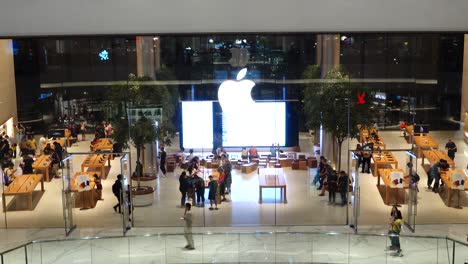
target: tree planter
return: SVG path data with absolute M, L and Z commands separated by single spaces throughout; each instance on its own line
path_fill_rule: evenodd
M 149 186 L 142 186 L 138 187 L 132 187 L 133 200 L 133 204 L 135 207 L 139 207 L 148 206 L 153 204 L 153 198 L 154 188 L 153 188 Z
M 154 189 L 156 188 L 157 184 L 157 179 L 156 175 L 152 174 L 145 174 L 144 176 L 140 177 L 140 184 L 143 186 L 148 186 L 153 188 Z M 133 182 L 132 186 L 137 186 L 138 178 L 137 176 L 131 177 L 131 178 Z

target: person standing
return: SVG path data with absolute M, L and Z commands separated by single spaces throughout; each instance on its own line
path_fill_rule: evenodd
M 189 250 L 193 250 L 195 249 L 194 244 L 194 242 L 192 234 L 192 218 L 191 205 L 190 203 L 186 203 L 185 206 L 185 210 L 184 215 L 182 218 L 185 222 L 184 232 L 184 236 L 187 242 L 187 245 L 184 247 Z
M 86 129 L 87 122 L 84 120 L 83 119 L 80 123 L 80 132 L 82 136 L 82 141 L 86 140 L 85 139 Z
M 275 145 L 273 144 L 275 143 L 273 143 L 270 148 L 270 157 L 275 158 L 276 156 L 276 150 L 277 150 Z
M 362 150 L 362 162 L 363 160 L 362 169 L 361 173 L 370 173 L 371 160 L 372 154 L 372 149 L 370 145 L 371 144 L 365 144 Z
M 455 153 L 457 152 L 457 148 L 455 143 L 451 140 L 453 139 L 449 139 L 445 146 L 446 151 L 447 149 L 448 155 L 452 160 L 453 162 L 455 159 Z
M 446 160 L 440 158 L 439 162 L 436 163 L 430 167 L 428 176 L 428 180 L 427 185 L 428 185 L 428 189 L 432 189 L 432 191 L 436 193 L 439 191 L 438 189 L 440 182 L 441 177 L 440 172 L 442 170 L 446 170 L 450 167 Z M 431 188 L 432 183 L 434 180 L 434 186 Z
M 223 154 L 222 159 L 224 161 L 222 166 L 225 174 L 225 184 L 226 190 L 225 194 L 229 194 L 231 192 L 232 176 L 232 166 L 229 160 Z
M 195 180 L 196 198 L 196 205 L 199 207 L 204 207 L 205 205 L 205 199 L 204 195 L 205 191 L 205 182 L 203 178 L 196 174 L 195 176 Z
M 357 167 L 356 165 L 357 170 L 358 170 L 360 166 L 363 162 L 363 153 L 362 149 L 363 150 L 361 145 L 359 144 L 357 144 L 355 152 L 354 152 L 357 158 Z M 364 168 L 363 169 L 364 171 Z
M 348 176 L 344 171 L 340 171 L 338 181 L 338 188 L 341 196 L 342 206 L 348 205 L 347 204 L 347 197 L 349 185 L 349 180 Z
M 331 172 L 333 173 L 328 174 L 327 178 L 327 182 L 329 195 L 329 204 L 334 206 L 335 202 L 337 188 L 337 184 L 338 180 L 336 171 Z
M 183 208 L 185 204 L 187 192 L 187 187 L 188 183 L 187 182 L 187 178 L 186 171 L 183 171 L 180 176 L 179 179 L 179 190 L 181 193 L 181 208 Z
M 243 147 L 241 153 L 241 159 L 245 160 L 248 159 L 248 152 L 246 148 L 247 147 Z
M 209 210 L 218 210 L 216 199 L 216 195 L 217 191 L 218 183 L 214 180 L 212 175 L 209 176 L 209 180 L 210 180 L 208 185 L 209 191 L 208 199 L 210 200 L 210 206 Z M 213 207 L 213 202 L 215 206 L 215 208 L 213 208 Z
M 393 255 L 393 256 L 397 256 L 401 257 L 403 256 L 400 244 L 399 236 L 401 232 L 402 224 L 402 216 L 401 212 L 397 208 L 395 212 L 393 208 L 392 207 L 392 211 L 391 215 L 392 215 L 389 222 L 389 231 L 388 233 L 390 237 L 389 237 L 391 241 L 391 246 L 387 248 L 387 250 L 396 251 Z
M 160 149 L 160 165 L 161 173 L 162 171 L 164 178 L 166 175 L 166 152 L 163 146 L 161 146 Z
M 112 186 L 112 191 L 115 197 L 117 198 L 118 202 L 113 208 L 116 213 L 118 208 L 118 212 L 121 213 L 122 191 L 123 191 L 122 182 L 123 177 L 120 173 L 118 176 L 117 174 L 117 178 L 115 182 Z
M 257 158 L 258 158 L 258 152 L 256 148 L 252 145 L 250 149 L 249 150 L 250 161 L 252 161 L 252 159 Z

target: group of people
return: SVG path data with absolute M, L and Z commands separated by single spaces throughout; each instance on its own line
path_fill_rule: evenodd
M 244 160 L 249 159 L 247 160 L 252 161 L 252 159 L 257 159 L 259 158 L 258 151 L 255 146 L 251 146 L 248 151 L 246 147 L 243 147 L 241 153 L 241 158 Z
M 435 193 L 439 192 L 439 186 L 443 186 L 444 185 L 443 180 L 441 184 L 441 172 L 443 171 L 447 171 L 450 167 L 446 159 L 440 159 L 440 160 L 431 166 L 428 173 L 427 186 L 428 190 L 432 190 Z
M 336 193 L 339 192 L 341 197 L 341 205 L 344 206 L 347 204 L 347 197 L 348 191 L 351 181 L 345 171 L 338 172 L 332 168 L 325 157 L 321 156 L 318 170 L 313 182 L 317 187 L 318 190 L 320 190 L 319 196 L 324 196 L 327 190 L 329 194 L 329 204 L 334 206 L 336 199 Z
M 203 173 L 200 169 L 200 159 L 196 156 L 192 158 L 186 166 L 187 169 L 182 171 L 179 177 L 179 190 L 181 193 L 181 207 L 185 206 L 187 198 L 192 200 L 192 204 L 201 207 L 205 207 L 205 189 L 208 188 L 208 199 L 210 203 L 210 210 L 218 210 L 218 200 L 223 201 L 227 201 L 226 195 L 230 194 L 232 181 L 232 167 L 225 154 L 221 154 L 220 165 L 217 169 L 219 175 L 218 179 L 214 179 L 213 175 L 209 175 L 209 180 L 207 185 L 205 182 L 204 176 L 199 175 Z M 217 197 L 218 193 L 220 197 Z
M 60 143 L 55 141 L 52 143 L 47 143 L 47 139 L 45 135 L 41 136 L 37 145 L 36 141 L 33 136 L 28 136 L 28 138 L 23 138 L 19 144 L 19 153 L 20 157 L 16 167 L 15 163 L 17 148 L 17 144 L 6 135 L 0 135 L 0 158 L 3 174 L 3 182 L 6 187 L 18 176 L 25 174 L 33 174 L 33 169 L 32 165 L 34 162 L 35 157 L 43 154 L 49 156 L 51 160 L 51 167 L 52 175 L 55 176 L 58 174 L 58 168 L 60 168 L 64 150 Z
M 360 145 L 362 144 L 357 144 L 355 152 L 354 152 L 357 158 L 357 170 L 359 170 L 359 168 L 362 164 L 362 173 L 370 173 L 370 172 L 372 153 L 374 150 L 374 146 L 372 142 L 371 142 Z

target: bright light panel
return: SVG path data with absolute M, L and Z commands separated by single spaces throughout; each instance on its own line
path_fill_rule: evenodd
M 211 150 L 213 147 L 213 103 L 209 101 L 198 101 L 194 102 L 182 102 L 182 128 L 183 126 L 182 144 L 185 149 L 196 148 L 206 148 Z
M 286 106 L 284 102 L 257 102 L 249 112 L 242 111 L 242 106 L 239 104 L 239 112 L 235 113 L 223 114 L 222 128 L 223 138 L 223 146 L 227 147 L 256 146 L 271 146 L 272 143 L 284 146 L 286 137 Z

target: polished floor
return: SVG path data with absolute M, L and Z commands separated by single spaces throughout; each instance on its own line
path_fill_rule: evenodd
M 232 191 L 228 197 L 230 201 L 222 203 L 219 211 L 211 211 L 206 207 L 193 209 L 194 219 L 194 226 L 213 228 L 219 227 L 278 226 L 323 226 L 330 225 L 343 226 L 354 222 L 353 210 L 354 202 L 344 207 L 337 205 L 329 205 L 327 196 L 318 196 L 317 190 L 310 184 L 316 169 L 294 170 L 284 168 L 287 185 L 287 204 L 282 203 L 279 190 L 264 189 L 264 203 L 259 205 L 258 182 L 256 173 L 244 174 L 234 169 Z M 135 227 L 181 227 L 184 223 L 179 219 L 184 211 L 178 206 L 180 202 L 180 194 L 178 190 L 178 177 L 180 169 L 163 177 L 158 177 L 152 206 L 134 208 L 133 223 Z M 63 227 L 62 179 L 54 179 L 50 182 L 46 182 L 45 191 L 41 197 L 39 191 L 35 196 L 35 207 L 33 211 L 18 211 L 10 210 L 0 218 L 0 226 L 11 228 L 32 228 Z M 111 162 L 107 179 L 103 181 L 103 201 L 99 201 L 96 208 L 87 210 L 73 209 L 73 222 L 79 228 L 118 229 L 122 227 L 122 216 L 113 211 L 112 206 L 117 202 L 111 191 L 111 187 L 122 168 L 118 157 Z M 419 164 L 418 169 L 421 180 L 416 221 L 417 225 L 430 224 L 449 224 L 468 223 L 468 214 L 467 193 L 463 192 L 461 202 L 463 209 L 447 208 L 445 194 L 437 194 L 424 190 L 426 175 Z M 373 227 L 379 230 L 385 229 L 390 207 L 383 203 L 383 199 L 376 186 L 377 178 L 369 174 L 360 174 L 360 210 L 358 225 Z M 459 149 L 455 160 L 457 167 L 465 168 L 468 154 L 468 149 L 463 141 L 460 132 L 442 132 L 434 131 L 430 134 L 438 140 L 442 149 L 449 137 L 454 139 Z M 402 138 L 399 132 L 381 132 L 388 149 L 409 149 L 410 145 Z M 75 143 L 68 152 L 86 152 L 89 148 L 89 141 Z M 72 167 L 74 172 L 79 171 L 85 155 L 76 155 L 72 156 Z M 300 135 L 301 150 L 312 150 L 311 139 L 306 135 Z M 401 168 L 406 162 L 406 155 L 404 151 L 393 151 Z M 408 210 L 404 204 L 401 208 L 405 219 Z M 168 153 L 176 152 L 175 146 L 168 149 Z M 339 194 L 335 201 L 340 202 Z M 351 146 L 355 145 L 355 141 L 351 141 Z

